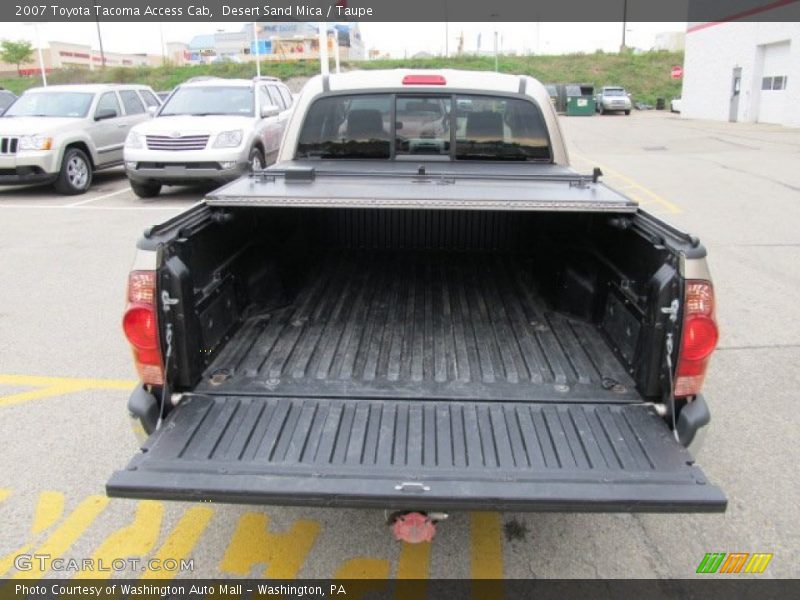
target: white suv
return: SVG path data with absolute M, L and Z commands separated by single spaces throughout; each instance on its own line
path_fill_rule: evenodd
M 58 192 L 71 195 L 84 193 L 91 186 L 93 171 L 120 165 L 123 158 L 123 144 L 130 129 L 138 123 L 149 119 L 147 108 L 153 109 L 161 104 L 151 88 L 142 85 L 124 84 L 95 84 L 91 85 L 56 85 L 28 90 L 11 105 L 0 119 L 0 185 L 52 183 Z
M 163 185 L 183 185 L 201 183 L 224 183 L 252 170 L 258 170 L 274 162 L 293 100 L 290 90 L 276 78 L 263 77 L 251 80 L 202 77 L 190 80 L 176 88 L 155 113 L 155 118 L 132 129 L 125 143 L 124 154 L 125 168 L 133 190 L 140 198 L 157 196 Z

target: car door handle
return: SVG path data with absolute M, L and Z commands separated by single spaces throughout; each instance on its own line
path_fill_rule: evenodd
M 117 128 L 123 129 L 127 127 L 129 127 L 125 124 L 121 124 L 117 126 L 119 127 Z

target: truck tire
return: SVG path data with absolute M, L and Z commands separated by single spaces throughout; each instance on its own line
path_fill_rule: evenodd
M 253 172 L 260 171 L 266 167 L 264 156 L 262 152 L 258 147 L 251 148 L 250 154 L 248 159 L 250 166 L 250 171 Z
M 91 163 L 86 154 L 78 148 L 68 148 L 65 152 L 58 177 L 54 184 L 55 190 L 61 194 L 68 195 L 76 195 L 84 193 L 89 189 L 92 181 L 93 171 Z
M 130 184 L 133 191 L 139 198 L 151 198 L 157 196 L 160 192 L 162 185 L 156 182 L 149 182 L 145 183 L 131 182 Z

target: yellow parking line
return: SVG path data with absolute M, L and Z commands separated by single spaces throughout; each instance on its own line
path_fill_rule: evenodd
M 37 535 L 48 529 L 60 519 L 63 513 L 65 502 L 65 498 L 63 493 L 54 491 L 44 491 L 40 495 L 35 511 L 33 523 L 31 530 L 34 535 Z
M 0 558 L 0 577 L 4 576 L 13 566 L 15 557 L 21 554 L 28 553 L 33 546 L 36 536 L 56 523 L 61 517 L 63 513 L 64 503 L 64 496 L 62 493 L 53 491 L 45 491 L 40 494 L 34 514 L 33 523 L 30 529 L 31 533 L 31 538 L 29 541 L 8 554 Z
M 643 193 L 675 215 L 683 211 L 679 206 L 663 197 L 631 178 L 607 166 L 598 162 L 576 154 L 572 152 L 572 155 L 587 164 L 598 167 L 603 171 L 604 175 L 616 178 L 622 181 Z
M 347 589 L 347 596 L 349 600 L 370 597 L 372 593 L 386 591 L 386 581 L 389 577 L 390 569 L 390 564 L 388 560 L 363 557 L 358 557 L 345 562 L 337 569 L 333 577 L 333 581 L 340 580 L 350 580 Z
M 471 546 L 471 578 L 476 579 L 503 579 L 503 561 L 501 537 L 501 525 L 500 514 L 496 512 L 472 512 L 471 516 L 470 536 Z
M 107 566 L 112 564 L 115 559 L 121 559 L 133 557 L 144 557 L 151 552 L 159 538 L 164 508 L 161 502 L 145 500 L 138 503 L 134 520 L 130 525 L 121 528 L 110 534 L 92 556 L 94 564 L 101 562 Z M 113 574 L 111 570 L 98 571 L 88 570 L 76 573 L 75 579 L 107 579 Z
M 472 597 L 476 600 L 487 600 L 504 596 L 503 575 L 504 568 L 502 547 L 500 514 L 496 512 L 475 512 L 470 515 L 471 520 L 470 531 L 471 553 L 471 578 L 480 581 L 474 581 L 472 587 Z
M 296 576 L 317 538 L 320 528 L 319 522 L 311 520 L 300 520 L 293 523 L 285 533 L 273 533 L 269 531 L 270 518 L 266 515 L 259 513 L 246 513 L 239 520 L 237 527 L 220 564 L 220 570 L 239 575 L 248 575 L 255 564 L 266 564 L 263 577 L 282 579 L 290 579 Z
M 194 507 L 187 510 L 183 515 L 164 543 L 152 558 L 162 562 L 168 559 L 180 562 L 182 559 L 186 559 L 199 540 L 200 537 L 207 527 L 213 514 L 213 509 L 206 507 Z M 171 579 L 178 575 L 178 571 L 156 570 L 146 570 L 141 579 Z
M 91 389 L 118 390 L 129 390 L 135 386 L 137 382 L 130 380 L 96 379 L 60 377 L 28 376 L 22 375 L 0 374 L 0 385 L 29 386 L 38 388 L 35 389 L 3 396 L 0 396 L 0 407 L 13 405 L 44 398 Z
M 402 543 L 396 574 L 396 579 L 400 580 L 396 586 L 395 598 L 399 600 L 424 599 L 427 595 L 427 580 L 430 575 L 430 559 L 432 543 L 420 543 L 416 544 Z
M 85 531 L 105 508 L 109 501 L 105 496 L 91 495 L 84 500 L 34 553 L 38 555 L 49 555 L 49 560 L 60 558 L 69 548 Z M 47 569 L 42 569 L 42 565 L 37 561 L 33 561 L 30 570 L 16 572 L 12 579 L 37 579 L 43 576 Z

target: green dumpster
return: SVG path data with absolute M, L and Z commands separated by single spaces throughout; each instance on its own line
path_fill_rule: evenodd
M 593 116 L 595 111 L 594 87 L 590 85 L 570 84 L 566 86 L 566 94 L 567 98 L 566 107 L 566 114 L 569 116 Z

